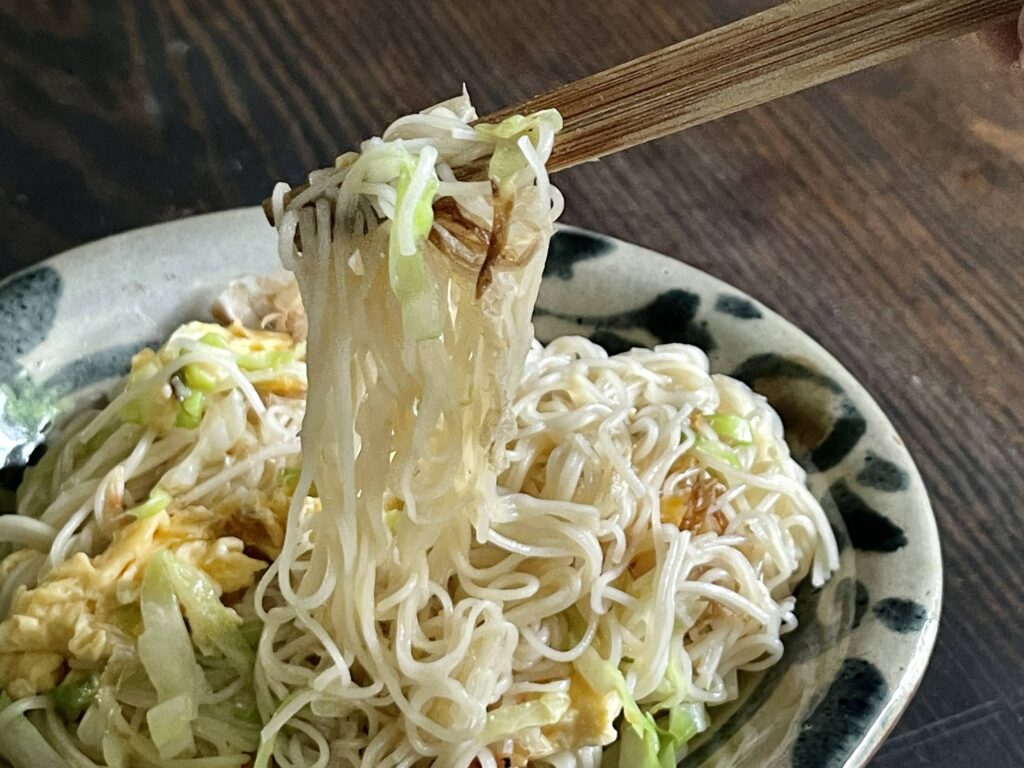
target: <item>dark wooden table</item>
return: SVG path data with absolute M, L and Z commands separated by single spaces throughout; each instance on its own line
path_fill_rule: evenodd
M 918 696 L 875 760 L 878 766 L 1024 766 L 1024 194 L 1024 74 L 999 72 L 972 45 L 943 45 L 915 57 L 558 176 L 568 204 L 563 218 L 679 257 L 750 292 L 817 337 L 877 396 L 904 435 L 929 487 L 943 533 L 947 597 L 937 649 Z M 136 226 L 260 201 L 277 178 L 296 180 L 395 117 L 450 96 L 466 81 L 482 113 L 736 18 L 766 4 L 761 0 L 620 0 L 597 2 L 522 0 L 370 1 L 0 0 L 0 275 L 79 243 Z

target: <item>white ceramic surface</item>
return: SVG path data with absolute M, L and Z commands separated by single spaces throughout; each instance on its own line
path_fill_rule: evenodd
M 716 715 L 717 730 L 697 743 L 681 765 L 823 767 L 864 765 L 903 710 L 921 678 L 935 639 L 941 602 L 941 562 L 935 522 L 920 477 L 898 434 L 863 387 L 812 339 L 750 297 L 683 263 L 626 243 L 576 229 L 562 228 L 553 240 L 537 312 L 537 334 L 543 340 L 564 333 L 584 333 L 612 350 L 673 340 L 694 343 L 708 350 L 714 370 L 739 376 L 768 397 L 782 415 L 795 453 L 809 470 L 809 484 L 833 516 L 842 545 L 842 569 L 823 590 L 800 589 L 801 628 L 787 637 L 784 662 L 745 686 L 743 700 Z M 246 273 L 276 270 L 275 235 L 256 208 L 207 215 L 126 233 L 77 248 L 0 284 L 0 455 L 23 461 L 41 422 L 53 403 L 65 409 L 102 394 L 139 347 L 161 341 L 179 322 L 206 316 L 212 299 L 231 280 Z

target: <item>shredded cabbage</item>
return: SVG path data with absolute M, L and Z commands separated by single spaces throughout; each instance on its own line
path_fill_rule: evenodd
M 553 134 L 562 129 L 562 119 L 558 110 L 548 109 L 528 115 L 513 115 L 496 124 L 482 124 L 475 126 L 475 131 L 482 136 L 496 142 L 488 167 L 489 176 L 499 188 L 499 196 L 507 194 L 516 174 L 527 167 L 528 163 L 518 143 L 520 137 L 527 136 L 535 146 L 540 138 L 541 126 L 548 126 Z
M 736 453 L 730 447 L 719 441 L 706 438 L 701 435 L 697 435 L 695 442 L 695 450 L 708 458 L 713 460 L 724 461 L 736 469 L 741 469 L 742 467 L 740 460 Z
M 389 279 L 391 287 L 401 304 L 402 324 L 407 339 L 418 341 L 434 338 L 440 335 L 442 329 L 440 308 L 437 304 L 422 249 L 422 244 L 429 232 L 433 221 L 433 201 L 439 182 L 435 168 L 437 153 L 432 147 L 423 148 L 418 158 L 397 146 L 393 151 L 397 164 L 395 215 L 388 244 Z
M 629 689 L 624 676 L 618 668 L 602 658 L 594 648 L 590 647 L 573 663 L 576 669 L 591 688 L 601 694 L 613 692 L 618 696 L 623 708 L 623 715 L 627 724 L 642 738 L 648 733 L 656 733 L 653 717 L 643 712 L 637 704 Z
M 672 707 L 664 724 L 659 724 L 650 710 L 644 711 L 635 700 L 621 671 L 600 656 L 594 648 L 588 648 L 575 663 L 576 669 L 592 689 L 600 693 L 614 692 L 622 702 L 623 714 L 618 751 L 620 768 L 674 768 L 678 751 L 688 741 L 708 726 L 708 720 L 702 704 L 682 704 Z
M 140 519 L 145 519 L 153 516 L 166 509 L 173 500 L 171 495 L 162 488 L 156 487 L 150 493 L 146 501 L 132 509 L 128 510 L 127 514 Z
M 162 757 L 166 759 L 195 753 L 192 722 L 198 714 L 199 699 L 208 690 L 205 677 L 195 658 L 189 634 L 179 607 L 167 558 L 154 555 L 145 569 L 141 593 L 141 607 L 144 629 L 138 640 L 138 655 L 156 691 L 158 704 L 147 712 L 146 718 L 153 741 Z
M 181 492 L 194 486 L 198 480 L 200 471 L 212 459 L 223 456 L 235 445 L 245 432 L 246 426 L 246 411 L 242 397 L 238 391 L 234 390 L 212 405 L 208 411 L 208 416 L 199 427 L 200 434 L 190 454 L 180 463 L 161 478 L 158 485 L 172 494 Z
M 742 445 L 750 445 L 753 441 L 753 431 L 749 420 L 734 414 L 716 413 L 707 417 L 708 423 L 717 434 L 726 438 L 733 444 Z
M 249 353 L 239 356 L 236 362 L 239 368 L 249 371 L 277 370 L 293 362 L 296 358 L 295 350 L 266 350 Z
M 484 743 L 490 743 L 509 738 L 526 729 L 551 725 L 559 722 L 571 706 L 571 698 L 567 693 L 556 692 L 544 694 L 536 699 L 521 703 L 503 706 L 489 712 L 487 718 L 487 723 L 480 735 L 480 740 Z
M 229 348 L 227 343 L 223 336 L 217 333 L 211 332 L 207 332 L 200 337 L 199 341 L 204 344 L 224 350 Z
M 192 640 L 207 656 L 217 651 L 223 655 L 241 677 L 246 678 L 252 674 L 254 654 L 241 629 L 242 619 L 235 611 L 223 605 L 219 597 L 218 591 L 210 579 L 200 570 L 182 561 L 166 550 L 161 550 L 154 555 L 153 559 L 167 578 L 188 619 Z
M 50 696 L 58 710 L 69 720 L 77 720 L 92 703 L 96 696 L 99 686 L 99 677 L 96 673 L 79 671 L 72 671 L 61 684 L 49 692 Z

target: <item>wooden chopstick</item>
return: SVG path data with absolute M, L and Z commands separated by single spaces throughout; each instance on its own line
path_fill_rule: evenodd
M 1020 0 L 791 0 L 773 8 L 566 85 L 485 118 L 488 123 L 515 113 L 527 113 L 551 107 L 559 109 L 565 122 L 548 163 L 550 171 L 560 170 L 779 98 L 901 56 L 937 40 L 958 37 L 1021 10 Z
M 933 41 L 958 37 L 1021 11 L 1020 0 L 790 0 L 778 6 L 555 89 L 485 117 L 477 122 L 496 122 L 513 114 L 526 114 L 547 108 L 559 109 L 565 122 L 548 163 L 549 171 L 562 170 L 811 87 L 910 53 Z M 274 222 L 269 199 L 262 202 L 269 221 Z

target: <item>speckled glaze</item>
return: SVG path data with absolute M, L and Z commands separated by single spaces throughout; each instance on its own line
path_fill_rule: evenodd
M 664 342 L 694 343 L 708 352 L 713 370 L 737 376 L 765 395 L 782 415 L 795 456 L 808 469 L 808 482 L 832 518 L 841 548 L 842 568 L 822 590 L 803 584 L 798 591 L 799 629 L 786 637 L 786 654 L 780 665 L 745 681 L 740 700 L 715 712 L 715 729 L 694 742 L 680 766 L 831 768 L 864 766 L 914 694 L 934 644 L 941 602 L 941 564 L 936 525 L 918 473 L 904 445 L 876 403 L 840 364 L 805 334 L 750 297 L 682 263 L 638 247 L 581 230 L 563 227 L 553 238 L 535 319 L 539 339 L 570 333 L 586 335 L 612 352 Z M 275 237 L 257 208 L 198 217 L 123 234 L 75 249 L 0 284 L 0 479 L 8 492 L 16 485 L 19 470 L 51 420 L 104 392 L 138 348 L 159 341 L 184 320 L 207 317 L 211 300 L 229 281 L 245 273 L 276 270 Z M 0 494 L 0 511 L 9 511 L 10 496 Z

